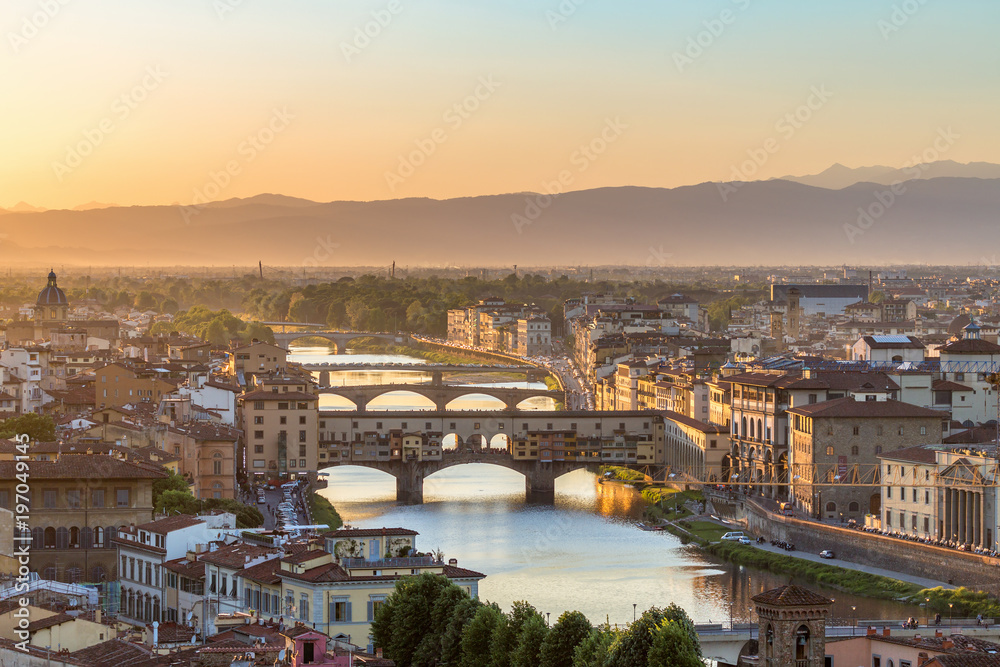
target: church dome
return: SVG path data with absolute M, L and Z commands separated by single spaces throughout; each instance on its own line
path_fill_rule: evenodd
M 62 289 L 57 286 L 57 277 L 53 270 L 49 272 L 47 285 L 39 294 L 36 303 L 37 306 L 68 306 L 68 301 Z

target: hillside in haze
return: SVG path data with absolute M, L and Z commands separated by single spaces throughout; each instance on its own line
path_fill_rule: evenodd
M 809 264 L 979 263 L 993 257 L 1000 244 L 1000 179 L 941 178 L 909 181 L 888 207 L 885 186 L 862 182 L 838 191 L 779 180 L 728 185 L 725 201 L 715 183 L 669 189 L 626 187 L 579 191 L 556 196 L 546 208 L 535 208 L 538 195 L 513 194 L 444 200 L 406 199 L 385 201 L 316 203 L 273 195 L 223 202 L 194 210 L 173 206 L 107 208 L 79 211 L 9 212 L 0 217 L 0 259 L 12 265 L 248 265 L 319 266 L 386 265 L 395 260 L 400 266 L 598 265 Z M 859 209 L 871 212 L 871 218 L 860 217 Z
M 850 168 L 838 163 L 818 174 L 803 176 L 785 176 L 779 179 L 813 186 L 834 189 L 842 189 L 858 183 L 875 183 L 887 185 L 897 182 L 902 182 L 916 178 L 925 179 L 949 177 L 960 178 L 1000 179 L 1000 165 L 983 162 L 974 162 L 966 164 L 945 160 L 925 163 L 901 168 L 878 166 Z

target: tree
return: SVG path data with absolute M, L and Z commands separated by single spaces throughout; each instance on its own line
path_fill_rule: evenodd
M 55 424 L 53 418 L 48 415 L 41 415 L 34 413 L 27 413 L 14 417 L 8 418 L 0 424 L 0 438 L 11 438 L 21 435 L 28 435 L 32 442 L 51 442 L 55 440 Z
M 585 615 L 577 611 L 563 613 L 546 636 L 541 646 L 539 667 L 572 667 L 574 650 L 580 643 L 590 635 L 592 627 Z
M 427 629 L 427 621 L 431 616 L 435 602 L 442 591 L 454 584 L 445 577 L 430 573 L 425 573 L 418 576 L 401 578 L 397 583 L 394 590 L 379 608 L 371 627 L 371 631 L 375 644 L 383 648 L 385 655 L 402 667 L 414 664 L 413 657 Z
M 458 603 L 455 607 L 450 618 L 446 629 L 442 637 L 441 663 L 449 665 L 459 665 L 462 653 L 462 639 L 465 628 L 471 621 L 482 604 L 477 599 L 469 598 Z
M 665 620 L 673 621 L 687 633 L 700 656 L 700 644 L 693 624 L 685 611 L 672 602 L 666 609 L 653 607 L 644 612 L 638 620 L 629 626 L 627 630 L 616 637 L 609 650 L 608 667 L 645 667 L 655 631 Z
M 155 512 L 169 514 L 187 514 L 194 515 L 198 514 L 200 507 L 200 501 L 187 491 L 168 490 L 160 494 L 159 500 L 154 507 Z
M 153 506 L 156 507 L 159 503 L 161 495 L 166 491 L 170 490 L 188 493 L 190 492 L 188 483 L 184 477 L 172 471 L 168 471 L 168 476 L 154 481 L 153 486 Z
M 224 324 L 219 320 L 214 320 L 209 323 L 203 338 L 216 347 L 224 347 L 229 343 L 230 336 Z
M 424 665 L 437 664 L 441 658 L 443 639 L 455 609 L 462 602 L 469 599 L 468 592 L 456 585 L 452 585 L 441 590 L 433 605 L 430 617 L 430 628 L 424 635 L 414 655 L 413 664 Z
M 592 630 L 590 634 L 574 649 L 572 667 L 605 667 L 609 657 L 610 648 L 618 634 L 618 630 L 613 630 L 606 624 Z
M 542 617 L 539 615 L 530 617 L 525 621 L 518 638 L 518 645 L 511 661 L 512 667 L 539 667 L 540 651 L 549 631 Z
M 655 630 L 651 647 L 647 656 L 648 667 L 703 667 L 698 644 L 694 643 L 681 623 L 665 619 Z
M 461 645 L 461 667 L 481 667 L 483 663 L 483 658 L 488 655 L 493 632 L 503 615 L 495 604 L 487 604 L 479 607 L 472 619 L 466 626 L 462 634 Z
M 516 649 L 520 633 L 525 621 L 534 616 L 542 617 L 533 606 L 525 601 L 515 601 L 509 614 L 504 615 L 494 632 L 490 649 L 491 667 L 510 667 L 512 655 Z

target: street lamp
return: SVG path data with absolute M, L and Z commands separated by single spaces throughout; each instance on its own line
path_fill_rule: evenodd
M 925 597 L 925 625 L 930 626 L 929 615 L 929 597 Z
M 546 620 L 547 626 L 550 625 L 550 612 L 546 612 Z
M 636 617 L 637 603 L 633 603 L 633 622 L 637 621 L 636 620 Z
M 949 627 L 952 627 L 953 623 L 953 603 L 949 603 Z

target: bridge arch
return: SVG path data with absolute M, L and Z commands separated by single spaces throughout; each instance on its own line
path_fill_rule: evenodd
M 418 390 L 402 389 L 392 389 L 370 397 L 358 408 L 365 410 L 394 409 L 400 409 L 396 406 L 388 405 L 395 399 L 405 398 L 413 403 L 412 408 L 409 404 L 405 409 L 414 411 L 433 410 L 437 408 L 433 400 L 424 393 Z

